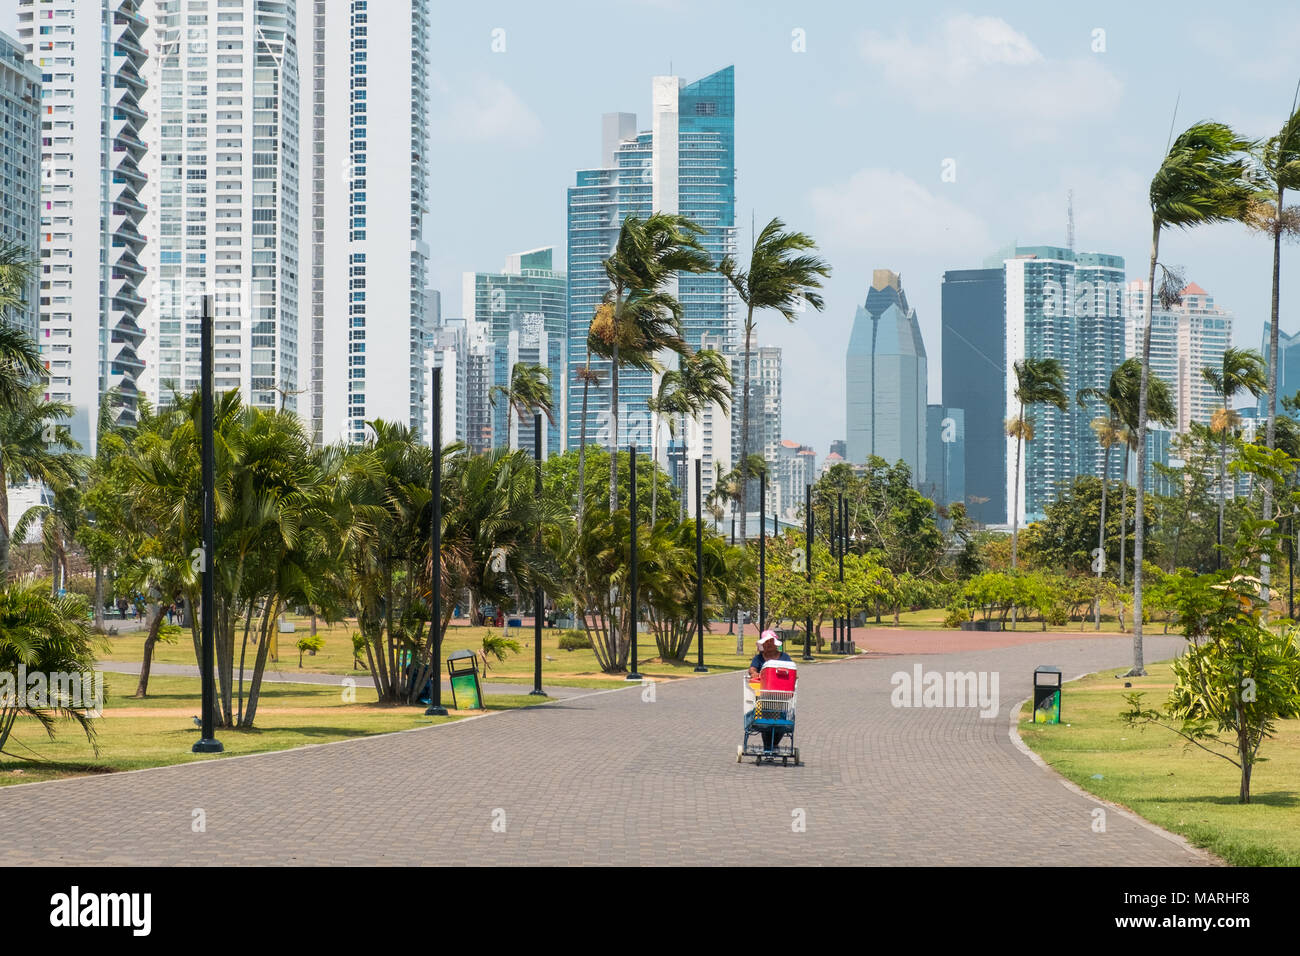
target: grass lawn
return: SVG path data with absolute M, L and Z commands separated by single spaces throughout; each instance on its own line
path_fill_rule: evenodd
M 18 718 L 0 761 L 0 786 L 89 774 L 146 768 L 214 758 L 189 752 L 200 735 L 191 718 L 199 713 L 200 683 L 197 678 L 152 676 L 149 697 L 141 701 L 128 696 L 135 691 L 135 677 L 107 674 L 104 716 L 95 722 L 100 753 L 96 754 L 76 723 L 61 720 L 51 741 L 34 719 Z M 445 723 L 480 712 L 451 710 L 452 717 L 424 717 L 424 707 L 378 706 L 374 690 L 356 687 L 356 703 L 344 703 L 340 686 L 271 684 L 263 686 L 254 730 L 218 730 L 226 755 L 259 753 Z M 543 702 L 527 695 L 493 695 L 485 700 L 488 711 L 518 708 Z
M 543 683 L 590 688 L 607 687 L 624 681 L 625 674 L 603 675 L 591 650 L 562 651 L 558 646 L 561 630 L 543 629 Z M 356 624 L 350 621 L 332 625 L 318 624 L 318 635 L 324 639 L 324 646 L 315 656 L 303 655 L 302 671 L 342 676 L 368 674 L 365 668 L 353 670 L 351 636 Z M 745 669 L 755 653 L 756 632 L 752 625 L 745 627 L 744 650 L 740 656 L 735 653 L 736 637 L 726 633 L 726 624 L 716 624 L 705 640 L 705 664 L 711 671 Z M 532 626 L 514 630 L 510 636 L 519 642 L 520 650 L 502 662 L 492 661 L 487 681 L 532 684 L 533 670 Z M 695 663 L 694 648 L 688 662 L 664 661 L 659 658 L 652 634 L 642 634 L 639 639 L 640 673 L 651 678 L 664 679 L 692 676 Z M 310 632 L 310 622 L 290 615 L 298 630 L 293 634 L 278 635 L 279 663 L 268 663 L 267 676 L 290 680 L 299 670 L 298 651 L 292 646 L 297 637 Z M 144 631 L 108 638 L 110 649 L 101 655 L 104 660 L 139 662 L 143 656 Z M 454 625 L 449 627 L 444 644 L 444 658 L 457 649 L 480 650 L 488 628 Z M 154 661 L 194 666 L 193 643 L 187 630 L 174 643 L 156 644 Z M 250 646 L 245 671 L 251 673 L 257 647 Z M 782 648 L 796 658 L 801 649 L 788 645 Z M 840 655 L 814 654 L 818 660 L 830 660 Z M 121 676 L 116 680 L 123 688 L 128 678 Z M 125 693 L 135 691 L 133 684 Z M 829 648 L 829 631 L 825 636 Z
M 948 612 L 942 608 L 902 612 L 897 627 L 903 629 L 945 630 L 944 620 Z M 1097 633 L 1090 612 L 1085 622 L 1074 621 L 1062 626 L 1047 626 L 1047 632 L 1060 632 L 1081 633 L 1085 636 Z M 1105 633 L 1121 633 L 1117 618 L 1103 610 L 1100 632 Z M 892 614 L 886 613 L 881 616 L 881 623 L 876 625 L 874 616 L 868 616 L 866 628 L 895 628 Z M 1022 632 L 1040 632 L 1043 624 L 1035 618 L 1031 620 L 1020 620 L 1014 630 Z M 1151 633 L 1163 633 L 1165 626 L 1164 620 L 1146 622 L 1145 629 Z M 1126 616 L 1125 624 L 1131 626 L 1131 617 Z M 1005 626 L 1010 630 L 1010 619 Z
M 1279 721 L 1277 736 L 1264 742 L 1260 752 L 1268 761 L 1256 764 L 1252 777 L 1252 804 L 1238 804 L 1239 770 L 1226 761 L 1184 743 L 1184 739 L 1161 727 L 1130 728 L 1117 716 L 1126 707 L 1122 694 L 1145 690 L 1144 705 L 1162 707 L 1174 681 L 1168 661 L 1148 666 L 1149 677 L 1129 679 L 1134 687 L 1127 691 L 1117 677 L 1125 668 L 1096 673 L 1064 686 L 1061 725 L 1032 725 L 1028 705 L 1021 711 L 1019 731 L 1025 743 L 1068 779 L 1100 797 L 1129 808 L 1159 826 L 1183 836 L 1234 865 L 1300 866 L 1300 720 Z

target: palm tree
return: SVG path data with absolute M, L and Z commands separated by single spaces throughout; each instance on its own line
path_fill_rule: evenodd
M 1027 358 L 1014 363 L 1014 373 L 1017 381 L 1014 396 L 1019 406 L 1019 414 L 1006 422 L 1007 435 L 1016 439 L 1016 465 L 1012 512 L 1013 524 L 1011 567 L 1015 568 L 1017 563 L 1019 490 L 1023 445 L 1034 438 L 1034 424 L 1026 415 L 1027 405 L 1048 404 L 1063 412 L 1068 404 L 1064 381 L 1064 372 L 1059 361 L 1052 358 Z
M 1092 420 L 1090 424 L 1103 450 L 1103 467 L 1101 477 L 1101 506 L 1098 545 L 1102 560 L 1099 564 L 1097 575 L 1100 580 L 1103 573 L 1106 547 L 1105 540 L 1105 528 L 1107 501 L 1107 493 L 1109 481 L 1109 460 L 1112 447 L 1124 440 L 1122 428 L 1113 414 Z M 1100 595 L 1095 605 L 1095 629 L 1100 630 Z
M 1152 217 L 1152 237 L 1144 323 L 1138 421 L 1147 421 L 1152 314 L 1161 230 L 1170 225 L 1185 229 L 1204 224 L 1242 219 L 1252 196 L 1252 185 L 1246 178 L 1243 152 L 1251 146 L 1224 124 L 1205 122 L 1193 125 L 1175 139 L 1152 180 L 1148 193 Z M 1135 512 L 1134 590 L 1133 614 L 1134 664 L 1129 676 L 1145 676 L 1142 640 L 1142 565 L 1144 545 L 1144 495 L 1137 494 Z M 1138 481 L 1141 488 L 1146 467 L 1145 427 L 1138 435 Z
M 496 406 L 498 397 L 504 398 L 514 416 L 507 415 L 508 446 L 512 451 L 517 449 L 517 429 L 516 420 L 520 424 L 535 411 L 543 412 L 551 426 L 555 424 L 552 393 L 550 382 L 552 371 L 545 365 L 516 362 L 512 369 L 510 385 L 495 385 L 489 391 L 488 397 L 491 405 Z
M 665 374 L 664 379 L 672 378 L 666 398 L 668 406 L 658 414 L 689 416 L 697 421 L 709 405 L 718 404 L 724 417 L 729 415 L 733 381 L 729 362 L 725 356 L 713 349 L 704 349 L 681 357 L 679 368 Z M 682 503 L 684 521 L 687 504 L 686 496 L 683 492 Z M 669 420 L 670 434 L 674 433 L 675 424 L 670 416 Z M 661 392 L 664 387 L 661 380 Z
M 0 404 L 0 576 L 7 572 L 11 539 L 8 512 L 8 484 L 32 480 L 54 487 L 75 483 L 85 472 L 85 460 L 74 452 L 80 448 L 66 426 L 57 423 L 72 417 L 73 409 L 67 403 L 46 401 L 40 385 L 27 385 L 12 399 L 13 405 Z
M 576 526 L 577 534 L 581 534 L 583 517 L 585 512 L 585 473 L 588 399 L 589 391 L 592 386 L 599 387 L 600 381 L 598 371 L 591 368 L 591 346 L 589 337 L 586 364 L 575 373 L 578 379 L 583 385 L 582 411 L 580 421 L 580 434 L 578 476 L 578 493 Z M 610 309 L 608 305 L 601 305 L 601 309 Z
M 1278 349 L 1279 345 L 1280 257 L 1283 235 L 1293 238 L 1300 234 L 1300 206 L 1285 206 L 1285 192 L 1300 190 L 1300 112 L 1293 97 L 1292 113 L 1278 133 L 1263 143 L 1256 155 L 1256 182 L 1259 193 L 1248 211 L 1247 225 L 1271 236 L 1273 243 L 1273 262 L 1269 342 L 1268 395 L 1266 446 L 1271 449 L 1276 447 Z M 1271 482 L 1264 482 L 1262 516 L 1266 521 L 1272 518 L 1273 495 Z M 1270 579 L 1270 563 L 1266 554 L 1261 572 L 1261 597 L 1267 602 Z
M 1217 544 L 1218 548 L 1217 567 L 1222 567 L 1222 556 L 1226 491 L 1227 445 L 1230 432 L 1240 426 L 1240 415 L 1230 406 L 1233 398 L 1242 390 L 1249 391 L 1257 400 L 1268 388 L 1263 358 L 1253 350 L 1228 347 L 1223 354 L 1221 367 L 1206 366 L 1201 369 L 1202 378 L 1221 401 L 1222 405 L 1211 417 L 1211 430 L 1219 436 L 1220 461 Z
M 670 439 L 676 437 L 678 418 L 685 410 L 685 397 L 681 388 L 681 374 L 676 370 L 669 370 L 661 376 L 655 394 L 647 398 L 646 405 L 652 417 L 652 472 L 653 476 L 650 527 L 653 532 L 657 516 L 658 468 L 657 461 L 659 428 L 661 423 L 666 423 Z
M 1106 466 L 1104 470 L 1108 475 L 1109 444 L 1124 443 L 1125 449 L 1121 487 L 1121 510 L 1119 568 L 1119 584 L 1123 585 L 1125 578 L 1125 553 L 1127 545 L 1127 496 L 1130 456 L 1137 446 L 1138 392 L 1141 380 L 1141 367 L 1138 359 L 1130 357 L 1113 370 L 1105 390 L 1091 388 L 1082 390 L 1077 394 L 1081 403 L 1087 399 L 1102 400 L 1108 413 L 1098 433 L 1106 450 Z M 1174 425 L 1177 415 L 1171 391 L 1163 379 L 1155 378 L 1148 383 L 1148 420 L 1165 425 Z M 1104 530 L 1105 486 L 1103 482 L 1103 524 Z M 1094 421 L 1094 431 L 1100 426 Z
M 646 218 L 628 216 L 623 222 L 613 252 L 603 263 L 610 286 L 606 299 L 613 307 L 605 327 L 599 330 L 594 321 L 588 342 L 594 335 L 602 347 L 597 354 L 607 355 L 611 364 L 610 386 L 611 446 L 610 467 L 610 511 L 618 510 L 617 451 L 619 444 L 619 368 L 628 358 L 620 353 L 630 351 L 643 363 L 654 363 L 654 353 L 664 348 L 686 351 L 681 329 L 681 304 L 667 289 L 678 272 L 702 273 L 713 269 L 712 261 L 697 239 L 705 230 L 685 216 L 655 212 Z
M 747 310 L 744 329 L 742 411 L 740 462 L 749 463 L 750 368 L 756 312 L 766 309 L 777 310 L 792 324 L 805 303 L 820 312 L 825 304 L 818 290 L 822 289 L 822 280 L 831 277 L 831 266 L 811 253 L 817 248 L 813 238 L 803 233 L 786 231 L 786 224 L 780 218 L 773 218 L 758 235 L 753 243 L 748 269 L 742 270 L 731 255 L 723 259 L 719 271 L 728 278 Z M 742 545 L 746 537 L 745 502 L 747 495 L 749 472 L 742 472 L 740 535 Z
M 69 574 L 68 558 L 70 545 L 78 537 L 82 515 L 80 491 L 77 486 L 70 484 L 55 488 L 51 504 L 38 504 L 27 509 L 14 526 L 13 535 L 20 544 L 27 539 L 34 526 L 40 525 L 42 549 L 50 563 L 52 575 L 51 594 L 57 597 L 60 590 L 66 588 Z
M 37 584 L 28 583 L 0 589 L 0 672 L 16 673 L 21 664 L 32 672 L 86 674 L 94 667 L 94 647 L 85 600 L 76 594 L 53 598 Z M 54 736 L 57 717 L 75 720 L 94 746 L 95 736 L 91 721 L 97 701 L 87 701 L 87 687 L 81 686 L 81 700 L 52 686 L 47 706 L 15 696 L 0 696 L 0 751 L 6 744 L 19 714 L 34 717 L 50 737 Z

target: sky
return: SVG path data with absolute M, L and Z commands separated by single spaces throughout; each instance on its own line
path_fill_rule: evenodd
M 940 400 L 940 283 L 945 269 L 980 267 L 985 257 L 1008 243 L 1065 245 L 1067 190 L 1073 189 L 1076 249 L 1123 255 L 1129 279 L 1146 276 L 1151 241 L 1146 188 L 1171 134 L 1203 118 L 1223 121 L 1252 138 L 1274 134 L 1290 110 L 1300 73 L 1300 18 L 1291 2 L 1253 2 L 1246 17 L 1238 6 L 1197 2 L 990 3 L 975 9 L 919 2 L 887 6 L 827 0 L 576 0 L 548 3 L 432 0 L 430 128 L 432 141 L 431 208 L 424 230 L 431 249 L 431 286 L 442 291 L 444 316 L 462 316 L 461 273 L 499 270 L 508 254 L 551 244 L 564 262 L 566 191 L 577 169 L 598 166 L 601 113 L 626 110 L 648 129 L 652 75 L 675 73 L 690 82 L 727 65 L 735 65 L 738 248 L 749 248 L 751 216 L 760 226 L 775 216 L 814 237 L 833 270 L 822 313 L 807 312 L 792 326 L 776 313 L 760 315 L 758 340 L 784 348 L 783 433 L 826 454 L 832 440 L 844 437 L 844 355 L 854 315 L 877 268 L 896 270 L 919 317 L 929 359 L 930 401 Z M 1236 316 L 1235 344 L 1258 348 L 1270 301 L 1271 249 L 1267 240 L 1233 224 L 1164 234 L 1160 259 L 1179 266 Z M 1283 249 L 1282 329 L 1300 331 L 1300 248 Z M 14 33 L 16 0 L 0 0 L 0 30 Z M 371 0 L 371 10 L 390 4 L 400 12 L 406 0 Z
M 759 340 L 784 348 L 783 432 L 825 456 L 833 439 L 844 437 L 844 354 L 856 308 L 864 301 L 874 268 L 895 270 L 919 318 L 929 358 L 930 401 L 940 401 L 940 283 L 945 269 L 981 267 L 984 257 L 1008 243 L 1065 245 L 1067 190 L 1073 189 L 1076 249 L 1123 255 L 1129 278 L 1146 278 L 1151 232 L 1146 187 L 1167 146 L 1171 128 L 1215 118 L 1255 138 L 1275 133 L 1288 114 L 1300 75 L 1300 19 L 1290 4 L 1252 4 L 1249 18 L 1232 16 L 1238 8 L 1206 3 L 989 4 L 972 13 L 950 5 L 682 0 L 454 4 L 438 1 L 432 43 L 434 164 L 430 239 L 434 284 L 444 290 L 444 314 L 458 315 L 460 271 L 498 269 L 509 252 L 554 244 L 560 261 L 565 238 L 565 191 L 576 169 L 598 165 L 601 113 L 632 110 L 647 129 L 652 75 L 672 72 L 691 81 L 727 65 L 735 65 L 738 247 L 748 248 L 751 215 L 760 226 L 775 215 L 814 237 L 833 269 L 823 314 L 805 313 L 794 326 L 775 313 L 759 317 Z M 1270 306 L 1271 244 L 1237 225 L 1164 235 L 1161 261 L 1179 265 L 1236 316 L 1235 343 L 1258 348 Z M 1282 328 L 1300 328 L 1298 289 L 1300 250 L 1284 251 Z

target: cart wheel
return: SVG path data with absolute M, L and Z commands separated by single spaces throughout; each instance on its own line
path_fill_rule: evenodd
M 784 757 L 782 758 L 783 766 L 788 766 L 788 758 Z
M 794 748 L 793 754 L 795 766 L 801 766 L 800 753 L 798 748 Z
M 744 748 L 743 745 L 738 745 L 737 750 L 737 763 L 741 763 L 743 759 Z

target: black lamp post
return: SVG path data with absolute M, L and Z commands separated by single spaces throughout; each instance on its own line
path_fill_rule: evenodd
M 702 526 L 701 459 L 697 458 L 695 462 L 695 503 L 697 520 L 696 525 L 696 610 L 697 636 L 697 664 L 693 671 L 699 673 L 707 672 L 704 662 L 704 619 L 702 543 Z
M 836 529 L 836 536 L 838 540 L 838 568 L 840 585 L 844 583 L 844 555 L 847 544 L 845 533 L 846 523 L 846 503 L 842 491 L 838 498 L 838 519 Z M 840 653 L 848 653 L 848 639 L 846 635 L 847 625 L 847 618 L 842 616 L 840 626 Z M 846 614 L 848 610 L 846 606 L 844 610 Z
M 540 567 L 542 556 L 542 525 L 540 509 L 542 498 L 542 441 L 541 412 L 534 412 L 535 498 L 539 508 L 536 533 L 536 562 L 535 569 Z M 534 645 L 535 649 L 534 662 L 534 687 L 530 695 L 547 697 L 542 688 L 542 619 L 544 608 L 544 594 L 540 582 L 536 584 L 534 598 Z
M 637 535 L 638 527 L 637 502 L 637 448 L 634 444 L 629 447 L 630 455 L 630 586 L 631 669 L 625 679 L 629 681 L 639 681 L 643 679 L 637 670 L 638 662 L 638 583 L 637 579 L 638 567 Z
M 215 710 L 214 657 L 215 641 L 215 467 L 213 375 L 214 371 L 213 298 L 209 293 L 201 298 L 201 416 L 202 544 L 201 550 L 202 562 L 201 648 L 202 668 L 201 738 L 192 747 L 193 753 L 221 753 L 224 745 L 214 736 Z
M 842 506 L 841 516 L 843 530 L 842 534 L 841 579 L 843 579 L 843 551 L 847 551 L 850 545 L 849 527 L 847 501 L 842 498 Z M 844 652 L 851 654 L 856 653 L 852 637 L 852 625 L 853 607 L 846 607 L 846 611 L 844 639 L 845 643 Z
M 442 642 L 441 611 L 441 466 L 442 445 L 441 432 L 442 390 L 441 368 L 436 366 L 433 370 L 433 389 L 431 419 L 432 479 L 431 517 L 431 615 L 433 631 L 433 668 L 428 706 L 425 712 L 425 716 L 447 716 L 447 710 L 441 701 L 441 646 Z
M 809 586 L 809 602 L 803 653 L 802 658 L 805 662 L 813 659 L 811 650 L 813 625 L 811 613 L 811 597 L 814 521 L 812 503 L 812 487 L 810 483 L 806 487 L 806 540 L 805 567 L 806 580 Z

